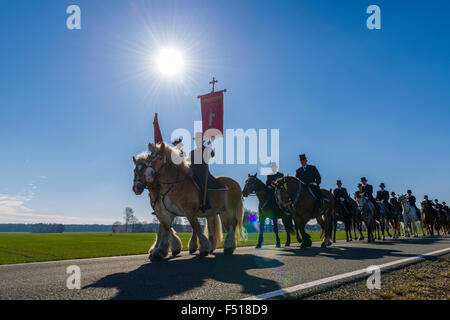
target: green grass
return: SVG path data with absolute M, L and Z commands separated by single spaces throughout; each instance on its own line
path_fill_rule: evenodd
M 0 233 L 0 264 L 7 264 L 72 259 L 99 257 L 126 255 L 143 254 L 147 253 L 149 248 L 155 240 L 156 233 L 115 234 L 111 233 L 73 233 L 51 234 L 13 233 Z M 258 235 L 255 232 L 248 234 L 248 240 L 239 242 L 237 246 L 254 246 L 257 242 Z M 274 232 L 264 234 L 264 244 L 275 244 L 275 239 Z M 181 238 L 183 245 L 183 250 L 187 250 L 187 246 L 190 236 L 188 233 L 180 233 L 177 235 Z M 311 236 L 312 241 L 320 241 L 320 232 L 308 232 Z M 280 232 L 281 243 L 284 244 L 286 237 L 285 232 Z M 345 239 L 345 234 L 339 231 L 336 236 L 337 239 Z M 296 243 L 295 237 L 291 237 L 291 242 Z

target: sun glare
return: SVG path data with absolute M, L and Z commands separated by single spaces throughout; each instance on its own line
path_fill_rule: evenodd
M 158 70 L 164 75 L 169 76 L 173 76 L 179 74 L 183 71 L 184 67 L 184 60 L 182 54 L 177 50 L 171 48 L 161 49 L 156 58 L 156 65 Z

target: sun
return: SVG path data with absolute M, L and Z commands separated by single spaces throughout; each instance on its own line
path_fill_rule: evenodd
M 172 48 L 164 48 L 159 51 L 156 57 L 156 66 L 160 73 L 164 75 L 169 77 L 181 74 L 185 66 L 184 58 L 182 54 L 179 50 Z

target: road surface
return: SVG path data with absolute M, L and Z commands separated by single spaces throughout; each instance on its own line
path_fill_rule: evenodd
M 287 298 L 298 297 L 337 283 L 358 277 L 367 277 L 364 271 L 370 265 L 384 265 L 383 270 L 410 263 L 417 255 L 431 253 L 438 255 L 450 252 L 450 236 L 436 238 L 422 237 L 417 238 L 379 241 L 371 245 L 364 241 L 346 243 L 340 240 L 330 248 L 320 249 L 320 243 L 314 243 L 312 248 L 300 250 L 298 246 L 278 249 L 273 246 L 266 246 L 261 249 L 249 248 L 238 248 L 235 255 L 225 256 L 220 249 L 216 255 L 203 258 L 183 252 L 180 256 L 161 262 L 149 262 L 146 255 L 127 256 L 6 265 L 0 266 L 0 299 L 187 299 L 191 300 L 202 299 Z M 81 273 L 81 289 L 68 289 L 66 282 L 69 276 L 66 272 L 67 266 L 79 265 Z

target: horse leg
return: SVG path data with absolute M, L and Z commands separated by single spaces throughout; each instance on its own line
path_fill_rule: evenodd
M 160 225 L 158 231 L 158 237 L 159 243 L 153 248 L 149 249 L 149 259 L 152 261 L 156 261 L 161 260 L 167 256 L 168 254 L 170 244 L 169 240 L 171 232 L 171 223 L 173 220 L 173 215 L 167 215 L 165 216 L 157 217 L 160 221 Z
M 280 248 L 281 247 L 280 240 L 278 233 L 278 221 L 276 217 L 275 216 L 272 218 L 274 231 L 276 239 L 276 248 Z
M 289 247 L 291 242 L 290 233 L 291 233 L 293 228 L 292 223 L 292 219 L 289 217 L 283 216 L 282 219 L 283 224 L 285 228 L 286 236 L 286 240 L 285 247 Z
M 259 220 L 259 234 L 258 241 L 256 247 L 256 248 L 260 248 L 262 247 L 263 239 L 263 235 L 265 223 L 265 218 L 262 217 L 260 213 Z
M 404 215 L 404 235 L 405 237 L 409 237 L 410 236 L 409 232 L 408 219 L 406 212 Z
M 198 249 L 198 245 L 197 240 L 198 240 L 197 235 L 193 230 L 191 236 L 191 237 L 188 243 L 189 252 L 190 254 L 194 254 L 197 250 Z
M 416 220 L 412 220 L 412 222 L 411 222 L 413 226 L 414 232 L 414 237 L 418 237 L 418 229 L 417 222 Z
M 158 229 L 155 241 L 150 248 L 148 252 L 149 253 L 149 257 L 151 260 L 152 255 L 154 250 L 159 247 L 161 242 L 162 236 L 162 231 L 161 224 L 158 228 Z
M 392 224 L 391 222 L 390 219 L 387 218 L 386 221 L 387 222 L 386 225 L 386 230 L 388 237 L 392 238 L 392 235 L 389 231 L 390 228 L 389 227 L 390 222 Z M 395 229 L 393 225 L 392 226 L 392 227 L 394 230 L 393 232 L 395 233 Z
M 180 238 L 178 236 L 173 228 L 170 228 L 170 232 L 169 241 L 170 247 L 172 254 L 172 256 L 174 256 L 178 255 L 181 251 L 182 247 L 182 243 Z
M 337 219 L 334 219 L 333 224 L 333 242 L 336 243 L 336 237 L 337 223 Z M 348 237 L 347 240 L 348 242 Z
M 211 254 L 217 247 L 217 242 L 222 240 L 217 238 L 219 237 L 220 239 L 221 235 L 221 231 L 222 225 L 221 227 L 219 215 L 215 215 L 207 218 L 207 229 L 208 239 L 211 245 Z M 220 230 L 219 231 L 216 229 L 220 228 Z
M 424 225 L 423 220 L 423 216 L 420 212 L 420 217 L 419 222 L 420 220 L 420 225 L 423 237 L 424 235 L 425 237 Z
M 188 215 L 186 215 L 192 227 L 193 231 L 197 236 L 198 237 L 200 246 L 199 245 L 200 256 L 207 256 L 211 251 L 211 245 L 208 239 L 203 233 L 201 226 L 197 218 L 192 214 Z
M 297 238 L 298 243 L 302 243 L 302 240 L 299 233 L 299 228 L 296 221 L 294 219 L 294 225 L 296 236 L 296 240 Z
M 349 236 L 349 240 L 352 241 L 353 241 L 351 230 L 351 220 L 349 220 L 348 222 L 347 220 L 346 227 L 347 231 L 345 232 L 348 232 Z
M 311 247 L 312 243 L 312 242 L 309 235 L 307 234 L 305 230 L 306 222 L 302 222 L 299 222 L 299 230 L 301 234 L 302 238 L 301 249 L 304 249 L 308 247 Z

